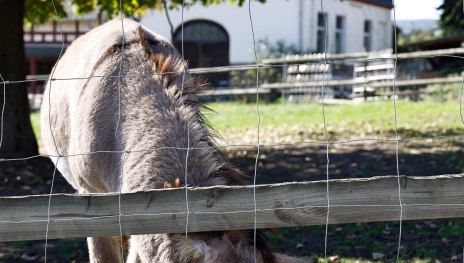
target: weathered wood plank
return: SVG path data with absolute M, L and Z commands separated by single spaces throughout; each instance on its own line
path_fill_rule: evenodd
M 307 182 L 256 186 L 257 220 L 257 228 L 284 227 L 325 224 L 327 210 L 326 189 L 326 181 Z M 400 212 L 397 181 L 396 176 L 388 176 L 359 179 L 329 181 L 330 191 L 330 224 L 398 220 Z M 119 235 L 119 220 L 118 193 L 106 194 L 73 195 L 59 194 L 52 196 L 50 212 L 49 238 L 62 238 Z M 245 187 L 223 187 L 193 188 L 188 190 L 189 208 L 189 231 L 194 232 L 253 228 L 254 220 L 253 186 Z M 121 221 L 124 234 L 137 234 L 171 232 L 184 232 L 186 220 L 185 189 L 170 189 L 130 193 L 124 193 L 121 197 Z M 404 220 L 418 219 L 464 217 L 464 175 L 446 175 L 430 177 L 401 177 L 401 183 Z M 0 241 L 44 239 L 47 223 L 48 195 L 40 196 L 8 197 L 0 197 Z
M 363 79 L 359 78 L 358 79 L 336 80 L 328 80 L 324 82 L 320 81 L 303 82 L 281 83 L 276 83 L 262 84 L 259 88 L 268 89 L 288 89 L 298 87 L 322 87 L 324 83 L 325 87 L 337 86 L 352 85 L 365 85 L 371 87 L 393 87 L 393 80 L 383 81 L 367 81 Z M 423 86 L 433 84 L 458 83 L 462 82 L 462 76 L 451 76 L 453 77 L 431 78 L 424 79 L 402 80 L 395 80 L 395 86 Z
M 257 91 L 256 87 L 252 88 L 246 88 L 230 87 L 226 87 L 228 88 L 224 88 L 218 89 L 214 88 L 207 90 L 202 91 L 198 93 L 198 95 L 203 96 L 224 95 L 245 95 L 256 94 L 257 92 L 260 94 L 265 94 L 270 92 L 270 90 L 265 88 L 261 88 L 261 86 Z
M 460 76 L 452 76 L 450 77 L 432 78 L 422 79 L 400 80 L 396 80 L 395 82 L 395 86 L 399 87 L 400 86 L 423 86 L 435 84 L 459 83 L 461 83 L 464 77 Z M 393 85 L 393 81 L 389 80 L 390 81 L 380 82 L 372 82 L 366 85 L 373 87 L 392 87 Z

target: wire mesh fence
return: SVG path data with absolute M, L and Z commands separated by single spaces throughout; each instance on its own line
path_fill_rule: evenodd
M 451 217 L 462 216 L 459 211 L 461 207 L 459 190 L 452 186 L 460 186 L 461 176 L 455 176 L 451 178 L 432 178 L 441 185 L 445 181 L 450 182 L 441 188 L 432 186 L 434 202 L 428 203 L 432 199 L 423 199 L 411 197 L 411 193 L 405 190 L 405 183 L 410 179 L 404 179 L 400 164 L 401 148 L 404 143 L 446 139 L 461 140 L 463 135 L 456 134 L 452 135 L 437 135 L 421 137 L 407 137 L 401 134 L 397 118 L 402 113 L 397 110 L 398 88 L 399 81 L 396 79 L 397 63 L 399 59 L 408 59 L 398 56 L 396 46 L 388 59 L 390 65 L 391 81 L 382 85 L 387 86 L 391 85 L 388 97 L 392 103 L 392 116 L 394 128 L 390 138 L 362 138 L 342 140 L 332 140 L 328 127 L 337 125 L 330 122 L 326 115 L 326 103 L 328 88 L 332 84 L 327 78 L 329 66 L 339 63 L 330 60 L 326 52 L 319 56 L 321 71 L 318 81 L 315 85 L 313 80 L 308 80 L 308 85 L 313 85 L 319 87 L 315 92 L 320 103 L 323 133 L 319 140 L 270 143 L 263 143 L 263 137 L 267 137 L 263 130 L 261 121 L 260 102 L 262 89 L 270 88 L 271 84 L 263 84 L 262 69 L 283 68 L 291 69 L 286 63 L 271 61 L 267 64 L 260 61 L 256 55 L 256 42 L 254 34 L 252 1 L 248 1 L 248 9 L 252 34 L 250 38 L 250 46 L 254 47 L 255 63 L 251 65 L 223 67 L 204 69 L 192 69 L 179 72 L 168 72 L 159 74 L 173 74 L 181 76 L 181 91 L 184 91 L 185 78 L 186 74 L 200 74 L 206 72 L 225 72 L 233 70 L 253 71 L 253 82 L 248 86 L 247 93 L 255 95 L 256 124 L 255 137 L 256 143 L 213 146 L 208 146 L 208 148 L 242 149 L 247 148 L 254 152 L 253 182 L 251 186 L 233 189 L 231 200 L 239 195 L 237 191 L 248 191 L 238 203 L 246 206 L 246 209 L 234 209 L 230 211 L 207 212 L 196 210 L 205 208 L 195 204 L 195 189 L 188 184 L 188 170 L 183 171 L 185 185 L 182 189 L 171 191 L 177 195 L 169 200 L 175 200 L 182 196 L 184 200 L 178 203 L 174 210 L 163 212 L 158 212 L 163 206 L 153 208 L 156 212 L 141 214 L 136 212 L 128 212 L 133 204 L 127 205 L 126 198 L 131 199 L 130 195 L 123 193 L 121 180 L 117 193 L 112 194 L 112 208 L 117 207 L 117 211 L 110 211 L 103 215 L 85 216 L 69 216 L 64 219 L 58 219 L 57 210 L 59 206 L 54 207 L 54 200 L 62 200 L 68 197 L 55 196 L 53 186 L 55 180 L 56 168 L 51 176 L 51 185 L 49 194 L 46 198 L 40 197 L 41 205 L 34 204 L 35 200 L 28 207 L 38 206 L 41 210 L 47 209 L 46 217 L 35 220 L 20 220 L 20 216 L 12 219 L 7 217 L 0 220 L 0 224 L 6 226 L 28 224 L 34 228 L 44 232 L 45 244 L 45 263 L 47 259 L 47 239 L 68 236 L 54 233 L 49 237 L 50 229 L 57 226 L 60 221 L 70 222 L 71 226 L 65 224 L 63 229 L 76 227 L 78 221 L 83 221 L 74 232 L 80 233 L 80 227 L 85 227 L 88 221 L 96 220 L 91 224 L 118 224 L 118 233 L 112 228 L 112 234 L 119 234 L 122 241 L 124 235 L 131 233 L 143 234 L 148 227 L 131 231 L 130 226 L 136 226 L 141 221 L 130 221 L 130 217 L 145 217 L 150 216 L 150 221 L 157 217 L 165 217 L 170 218 L 174 215 L 180 218 L 170 229 L 179 228 L 179 221 L 184 229 L 170 232 L 184 233 L 186 241 L 191 231 L 207 231 L 209 224 L 214 224 L 209 229 L 214 230 L 221 230 L 234 229 L 246 226 L 253 229 L 253 243 L 256 244 L 257 228 L 281 226 L 299 226 L 313 224 L 310 217 L 305 218 L 305 214 L 296 216 L 295 214 L 276 213 L 275 211 L 294 211 L 298 213 L 307 209 L 321 208 L 316 212 L 319 216 L 317 223 L 325 225 L 324 246 L 323 258 L 328 261 L 330 256 L 329 237 L 329 224 L 352 222 L 357 220 L 349 220 L 339 219 L 339 209 L 344 208 L 352 212 L 354 208 L 364 208 L 375 211 L 369 215 L 380 220 L 386 220 L 384 214 L 390 214 L 389 220 L 398 220 L 399 224 L 397 246 L 396 261 L 400 261 L 403 235 L 402 229 L 403 219 L 426 218 L 428 214 L 432 218 Z M 262 199 L 268 195 L 257 184 L 257 175 L 259 171 L 260 156 L 262 156 L 262 152 L 270 148 L 289 147 L 303 147 L 318 146 L 323 148 L 325 175 L 319 185 L 317 204 L 303 205 L 295 205 L 295 201 L 282 201 L 285 205 L 278 207 L 267 207 Z M 393 145 L 394 153 L 394 159 L 389 167 L 395 167 L 394 172 L 395 176 L 388 178 L 389 184 L 383 183 L 367 189 L 384 192 L 389 196 L 371 200 L 377 202 L 387 199 L 389 204 L 377 203 L 370 204 L 364 203 L 353 203 L 337 204 L 337 200 L 344 199 L 343 190 L 351 186 L 332 180 L 331 164 L 334 149 L 338 146 L 348 145 L 365 144 L 370 142 Z M 182 147 L 169 147 L 146 149 L 141 148 L 129 149 L 118 149 L 107 151 L 97 151 L 61 154 L 54 141 L 56 154 L 31 156 L 20 158 L 2 158 L 1 162 L 8 162 L 21 161 L 41 157 L 53 157 L 57 165 L 66 158 L 86 155 L 95 156 L 101 154 L 108 154 L 122 156 L 122 166 L 121 175 L 128 168 L 124 166 L 125 161 L 130 155 L 171 150 L 185 152 L 185 168 L 189 167 L 189 155 L 193 152 L 206 149 L 191 147 L 190 129 L 186 131 L 187 144 Z M 119 70 L 117 75 L 84 76 L 76 76 L 72 78 L 61 79 L 54 76 L 54 69 L 49 78 L 38 78 L 22 80 L 2 80 L 3 90 L 14 87 L 16 83 L 43 81 L 48 80 L 49 89 L 59 89 L 59 83 L 63 81 L 70 81 L 87 80 L 95 78 L 111 78 L 118 82 L 119 106 L 117 113 L 116 133 L 120 128 L 122 115 L 121 110 L 121 97 L 123 80 L 129 78 L 150 78 L 154 75 L 124 75 L 123 68 L 125 41 L 123 16 L 121 11 L 120 19 L 123 38 Z M 220 218 L 243 213 L 242 217 L 230 219 L 229 222 L 243 220 L 247 223 L 232 226 L 217 226 L 214 215 Z M 304 184 L 299 184 L 301 194 L 311 196 L 316 190 Z M 209 222 L 207 226 L 200 227 L 196 225 L 200 220 L 198 216 L 203 215 L 212 216 L 205 222 Z M 277 222 L 262 223 L 270 217 L 265 213 L 271 211 L 271 215 L 281 215 Z M 8 103 L 4 97 L 2 113 L 2 129 L 0 143 L 0 149 L 3 136 L 3 112 L 8 109 Z M 420 210 L 427 206 L 432 212 L 425 212 L 419 216 L 413 214 L 410 209 Z M 9 210 L 18 204 L 8 199 L 3 199 Z M 304 63 L 298 62 L 292 66 L 299 66 L 311 67 L 316 65 L 312 62 Z M 462 120 L 461 106 L 462 92 L 462 82 L 461 84 L 458 114 Z M 358 58 L 356 63 L 367 63 L 375 59 L 369 58 Z M 275 196 L 286 197 L 284 192 L 292 192 L 286 189 Z M 462 80 L 462 76 L 458 76 L 449 81 L 455 82 Z M 425 57 L 449 56 L 449 54 L 439 55 L 429 54 Z M 150 233 L 162 233 L 159 229 L 149 229 Z M 359 195 L 365 198 L 374 192 L 366 190 L 365 195 Z M 327 21 L 325 21 L 326 37 L 329 32 Z M 324 0 L 320 1 L 322 13 L 324 9 Z M 396 24 L 395 9 L 393 8 L 394 25 Z M 60 25 L 60 19 L 57 12 L 56 22 Z M 395 188 L 391 187 L 392 179 L 396 184 Z M 209 190 L 205 190 L 204 195 L 209 196 Z M 125 258 L 124 252 L 121 248 L 121 257 Z M 167 191 L 163 191 L 159 195 L 167 195 Z M 388 212 L 383 211 L 381 207 L 388 208 Z M 4 240 L 13 240 L 11 235 Z M 64 43 L 63 43 L 60 56 L 64 50 Z M 391 217 L 391 213 L 396 213 L 396 217 Z M 327 50 L 327 41 L 325 41 L 325 50 Z M 463 57 L 454 56 L 455 60 Z M 30 239 L 37 239 L 36 234 Z M 452 192 L 451 197 L 445 194 Z M 255 263 L 257 258 L 255 249 Z M 320 188 L 323 183 L 323 192 Z M 338 190 L 334 193 L 333 187 Z M 184 4 L 181 11 L 184 12 Z M 365 65 L 366 68 L 373 65 Z M 50 129 L 53 138 L 52 127 Z M 185 53 L 182 48 L 181 54 Z M 434 196 L 441 193 L 439 197 Z M 358 220 L 364 222 L 369 220 Z M 85 235 L 81 232 L 79 236 Z M 307 198 L 314 201 L 311 197 Z M 278 86 L 273 88 L 282 88 Z M 279 187 L 288 187 L 280 185 Z M 80 203 L 79 207 L 84 204 Z

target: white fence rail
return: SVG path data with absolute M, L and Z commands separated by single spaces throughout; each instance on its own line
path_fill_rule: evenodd
M 393 75 L 388 74 L 369 76 L 368 74 L 371 70 L 382 69 L 384 65 L 366 65 L 363 67 L 356 67 L 354 71 L 359 73 L 359 69 L 364 68 L 366 76 L 341 79 L 327 79 L 324 81 L 317 79 L 306 81 L 288 81 L 284 79 L 288 73 L 286 68 L 296 64 L 314 63 L 321 62 L 324 58 L 323 54 L 308 54 L 306 55 L 291 55 L 284 58 L 270 59 L 263 60 L 259 67 L 264 69 L 275 68 L 283 68 L 282 81 L 271 83 L 263 83 L 259 85 L 259 94 L 266 94 L 274 90 L 282 95 L 293 93 L 312 94 L 318 94 L 322 85 L 329 88 L 342 87 L 353 87 L 353 91 L 349 98 L 354 98 L 366 96 L 376 96 L 383 93 L 376 94 L 373 89 L 389 87 L 393 86 Z M 369 63 L 369 61 L 382 60 L 390 61 L 395 58 L 395 54 L 382 52 L 360 52 L 358 53 L 334 54 L 327 54 L 328 63 L 358 63 L 360 62 Z M 458 55 L 464 54 L 464 48 L 454 48 L 448 49 L 402 53 L 398 53 L 396 57 L 400 60 L 405 59 L 445 57 L 451 57 L 462 58 Z M 441 84 L 458 83 L 462 82 L 462 76 L 454 76 L 404 80 L 399 78 L 395 82 L 396 87 L 413 86 L 426 86 L 432 84 Z M 221 88 L 214 88 L 200 92 L 200 95 L 214 96 L 223 95 L 251 95 L 257 92 L 255 87 L 223 87 Z M 200 68 L 190 69 L 190 73 L 195 75 L 199 74 L 225 72 L 233 72 L 247 70 L 255 70 L 257 65 L 238 65 L 236 66 L 230 66 L 207 68 Z M 48 79 L 48 75 L 28 75 L 26 81 L 44 81 Z M 432 93 L 414 90 L 403 94 L 405 96 Z M 372 93 L 367 94 L 363 92 L 367 90 Z M 325 93 L 332 94 L 330 91 Z

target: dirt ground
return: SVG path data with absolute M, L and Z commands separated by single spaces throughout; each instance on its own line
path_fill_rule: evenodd
M 333 262 L 338 262 L 342 258 L 360 259 L 364 261 L 393 261 L 397 254 L 399 222 L 352 224 L 330 226 L 328 234 L 328 252 Z M 451 220 L 429 220 L 404 222 L 403 229 L 401 257 L 407 262 L 412 262 L 416 258 L 424 259 L 424 262 L 457 262 L 462 261 L 462 256 L 464 225 L 458 218 Z M 294 181 L 320 180 L 326 178 L 326 147 L 322 145 L 300 144 L 296 146 L 261 147 L 257 173 L 257 183 L 274 183 Z M 329 175 L 331 179 L 344 178 L 367 177 L 382 175 L 396 175 L 395 143 L 378 143 L 330 145 L 330 158 Z M 461 173 L 463 169 L 463 143 L 458 140 L 438 139 L 414 142 L 400 143 L 399 159 L 401 175 L 420 176 Z M 26 161 L 0 162 L 0 196 L 11 196 L 49 193 L 54 166 L 47 158 L 41 157 Z M 276 250 L 293 255 L 319 257 L 324 255 L 324 244 L 325 226 L 315 226 L 286 229 L 280 229 L 278 235 L 268 233 L 271 245 Z M 43 262 L 45 241 L 41 240 L 0 243 L 0 262 Z M 89 262 L 85 239 L 73 239 L 71 240 L 52 240 L 47 247 L 48 262 Z M 230 160 L 251 176 L 254 172 L 256 148 L 226 149 Z M 75 192 L 61 176 L 57 176 L 54 185 L 54 192 L 70 193 Z

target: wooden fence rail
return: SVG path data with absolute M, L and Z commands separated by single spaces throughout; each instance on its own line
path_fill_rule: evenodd
M 80 195 L 76 194 L 58 194 L 52 195 L 48 239 L 95 236 L 119 236 L 119 216 L 122 224 L 122 230 L 125 235 L 169 232 L 174 233 L 181 233 L 185 231 L 186 218 L 185 189 L 169 189 L 121 194 L 121 217 L 119 213 L 119 198 L 117 193 Z M 358 179 L 330 180 L 330 224 L 381 221 L 394 221 L 399 219 L 400 211 L 397 180 L 396 175 Z M 287 227 L 325 224 L 327 210 L 326 181 L 306 182 L 256 186 L 257 228 Z M 222 187 L 194 188 L 188 189 L 189 209 L 189 232 L 243 229 L 254 228 L 254 218 L 253 187 Z M 464 175 L 444 175 L 429 177 L 401 177 L 401 186 L 404 220 L 460 217 L 464 217 Z M 40 196 L 6 197 L 0 198 L 0 241 L 45 239 L 49 195 Z
M 287 83 L 266 83 L 259 86 L 258 93 L 263 94 L 268 93 L 275 89 L 280 90 L 289 90 L 295 88 L 299 88 L 322 87 L 323 85 L 326 87 L 331 87 L 347 85 L 368 85 L 373 88 L 386 87 L 393 87 L 393 81 L 369 81 L 361 78 L 359 79 L 337 80 L 328 80 L 323 83 L 322 81 L 301 82 Z M 435 84 L 447 84 L 456 83 L 460 84 L 463 80 L 463 76 L 451 76 L 447 77 L 421 79 L 401 80 L 395 80 L 395 87 L 410 86 L 425 86 Z M 256 94 L 257 92 L 256 88 L 242 88 L 230 87 L 232 88 L 216 89 L 206 90 L 199 93 L 200 96 L 228 95 L 249 95 Z M 410 91 L 408 95 L 432 93 L 432 91 Z M 304 90 L 303 93 L 320 93 L 320 90 Z M 363 95 L 355 95 L 351 97 L 363 97 Z M 396 95 L 401 95 L 398 91 Z
M 375 52 L 371 53 L 367 52 L 347 53 L 337 54 L 333 54 L 327 53 L 325 56 L 323 53 L 302 55 L 289 55 L 285 57 L 281 58 L 264 59 L 262 62 L 264 64 L 271 64 L 294 63 L 306 63 L 316 61 L 323 61 L 324 59 L 331 60 L 341 60 L 348 59 L 351 61 L 359 61 L 367 59 L 393 59 L 396 57 L 400 59 L 425 58 L 429 58 L 439 56 L 445 56 L 460 55 L 464 54 L 464 47 L 458 48 L 442 49 L 438 50 L 422 51 L 399 53 L 395 56 L 395 54 L 391 53 L 385 53 Z
M 303 82 L 285 83 L 276 83 L 262 84 L 259 88 L 268 89 L 285 89 L 297 87 L 322 87 L 324 83 L 325 87 L 335 86 L 350 85 L 368 85 L 372 87 L 392 87 L 394 82 L 390 80 L 386 81 L 367 81 L 363 79 L 359 78 L 360 79 L 336 80 L 328 80 L 323 83 L 322 81 Z M 451 76 L 449 77 L 432 78 L 422 79 L 400 80 L 395 81 L 395 87 L 404 86 L 424 86 L 434 84 L 439 84 L 460 83 L 464 80 L 462 76 Z M 256 94 L 256 88 L 255 91 Z

